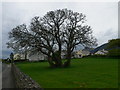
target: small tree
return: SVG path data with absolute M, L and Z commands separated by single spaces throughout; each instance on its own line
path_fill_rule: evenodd
M 26 35 L 27 35 L 26 32 L 27 32 L 27 28 L 25 24 L 23 24 L 18 26 L 14 28 L 13 28 L 11 32 L 9 32 L 9 37 L 10 41 L 6 43 L 8 48 L 12 48 L 15 53 L 21 53 L 25 55 L 25 60 L 27 60 L 27 52 L 29 49 L 28 44 L 27 46 L 28 40 L 28 39 Z
M 14 54 L 12 53 L 11 52 L 10 57 L 11 63 L 13 63 L 14 59 Z

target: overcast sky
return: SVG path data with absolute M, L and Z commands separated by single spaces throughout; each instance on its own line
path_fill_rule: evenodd
M 33 3 L 27 2 L 26 3 L 20 2 L 3 2 L 2 5 L 2 42 L 3 48 L 2 46 L 3 51 L 9 51 L 6 47 L 6 42 L 8 42 L 8 32 L 10 32 L 12 28 L 13 28 L 18 25 L 25 23 L 28 25 L 29 25 L 31 18 L 33 18 L 35 16 L 41 16 L 41 17 L 46 14 L 46 12 L 50 11 L 51 10 L 61 9 L 65 8 L 70 9 L 76 12 L 82 13 L 86 15 L 86 19 L 87 19 L 86 23 L 91 26 L 93 31 L 93 35 L 97 38 L 98 42 L 99 45 L 98 46 L 103 44 L 108 42 L 108 40 L 113 39 L 118 37 L 118 3 L 116 2 L 31 2 Z

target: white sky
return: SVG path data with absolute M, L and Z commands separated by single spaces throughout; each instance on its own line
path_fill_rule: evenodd
M 17 0 L 17 2 L 73 2 L 73 0 L 43 0 L 45 1 L 41 0 Z M 118 2 L 120 0 L 74 0 L 74 2 Z M 2 0 L 0 1 L 7 2 L 16 2 L 16 0 Z
M 36 16 L 41 16 L 41 17 L 46 14 L 46 12 L 50 11 L 51 10 L 61 9 L 65 8 L 70 9 L 77 12 L 82 13 L 86 15 L 87 22 L 86 23 L 92 27 L 93 31 L 93 35 L 97 38 L 99 46 L 107 42 L 108 40 L 113 39 L 118 37 L 118 3 L 116 2 L 3 2 L 2 5 L 2 31 L 3 31 L 2 35 L 3 39 L 1 40 L 5 41 L 1 43 L 3 43 L 3 50 L 7 50 L 5 43 L 8 41 L 8 32 L 17 25 L 24 24 L 22 23 L 26 23 L 28 24 L 33 17 Z

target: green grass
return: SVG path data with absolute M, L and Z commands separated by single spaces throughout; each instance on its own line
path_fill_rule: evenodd
M 37 82 L 44 88 L 117 88 L 118 86 L 118 61 L 117 59 L 107 58 L 103 58 L 88 57 L 90 58 L 74 59 L 71 62 L 71 67 L 67 68 L 58 68 L 52 69 L 47 67 L 49 66 L 47 62 L 31 62 L 33 63 L 26 62 L 18 63 L 16 64 L 21 70 L 22 71 L 31 77 Z

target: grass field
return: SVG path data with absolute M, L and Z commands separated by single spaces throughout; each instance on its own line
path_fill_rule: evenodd
M 47 67 L 49 66 L 47 62 L 31 62 L 33 63 L 25 62 L 15 64 L 21 69 L 21 71 L 25 73 L 31 77 L 37 82 L 44 88 L 117 88 L 118 86 L 118 61 L 117 59 L 107 58 L 97 58 L 90 57 L 86 58 L 78 59 L 73 59 L 71 63 L 71 67 L 67 68 L 60 68 L 52 69 Z

